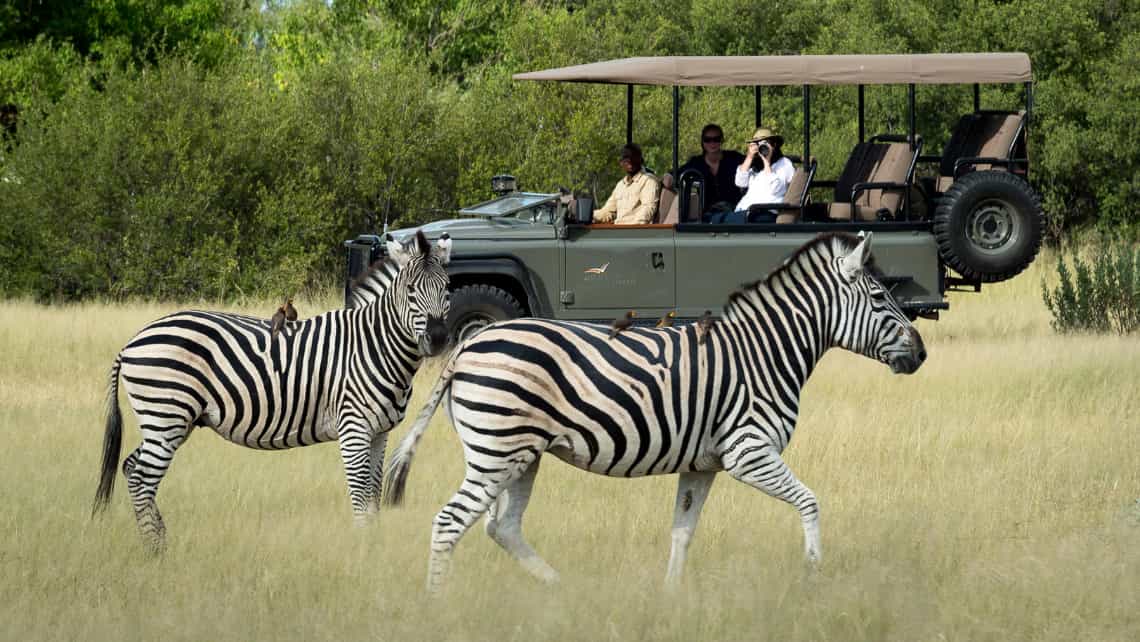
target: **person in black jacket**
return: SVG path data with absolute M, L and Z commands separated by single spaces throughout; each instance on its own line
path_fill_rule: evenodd
M 687 169 L 694 169 L 700 172 L 704 179 L 705 189 L 705 212 L 726 210 L 731 211 L 742 195 L 742 191 L 735 183 L 735 175 L 737 168 L 744 160 L 744 156 L 736 151 L 723 149 L 724 134 L 722 128 L 716 124 L 708 124 L 702 129 L 701 136 L 702 154 L 692 156 L 677 172 L 678 177 Z M 675 177 L 667 174 L 663 177 L 663 186 L 667 189 L 673 189 Z

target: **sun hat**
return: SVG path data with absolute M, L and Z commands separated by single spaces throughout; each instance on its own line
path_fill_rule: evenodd
M 775 134 L 770 128 L 758 128 L 749 142 L 754 142 L 766 139 L 771 140 L 774 146 L 781 147 L 784 140 L 782 136 Z

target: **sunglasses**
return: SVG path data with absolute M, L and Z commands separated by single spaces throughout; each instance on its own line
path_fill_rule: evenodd
M 703 142 L 710 143 L 719 143 L 723 141 L 723 136 L 707 136 L 702 138 Z

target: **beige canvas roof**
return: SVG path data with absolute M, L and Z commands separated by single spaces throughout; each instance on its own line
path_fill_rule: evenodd
M 512 77 L 516 80 L 531 80 L 676 86 L 728 86 L 902 84 L 956 84 L 1025 82 L 1032 80 L 1029 56 L 1024 53 L 956 53 L 949 54 L 801 55 L 777 56 L 700 56 L 627 58 L 517 74 Z

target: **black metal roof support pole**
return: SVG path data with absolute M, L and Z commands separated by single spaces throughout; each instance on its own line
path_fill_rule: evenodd
M 908 135 L 909 142 L 912 153 L 917 144 L 916 131 L 916 85 L 912 82 L 908 87 L 909 130 Z M 910 191 L 908 188 L 904 194 L 904 211 L 905 220 L 911 221 L 911 206 Z M 913 181 L 913 172 L 909 178 Z
M 865 140 L 865 86 L 861 84 L 858 87 L 858 137 L 859 143 L 863 143 Z
M 755 127 L 757 128 L 761 127 L 762 119 L 762 95 L 761 86 L 758 85 L 754 87 L 755 99 Z
M 1025 82 L 1026 102 L 1026 110 L 1024 135 L 1026 144 L 1026 153 L 1025 155 L 1028 159 L 1028 143 L 1032 118 L 1034 98 L 1033 85 L 1032 81 Z M 1025 168 L 1024 178 L 1029 181 L 1029 164 L 1027 161 L 1024 166 Z
M 811 94 L 810 85 L 805 84 L 803 87 L 803 133 L 804 141 L 803 160 L 805 164 L 810 162 L 810 96 Z
M 912 151 L 916 145 L 916 85 L 912 83 L 908 85 L 908 122 L 908 137 Z
M 1026 126 L 1030 124 L 1033 107 L 1033 92 L 1032 81 L 1028 81 L 1025 83 L 1026 109 Z
M 626 130 L 626 141 L 628 145 L 633 142 L 633 84 L 627 84 L 626 100 L 627 123 Z
M 980 86 L 977 82 L 973 86 L 973 107 L 975 113 L 980 111 Z
M 672 164 L 674 173 L 679 166 L 679 112 L 680 106 L 679 87 L 673 86 L 673 103 L 672 126 L 673 141 L 672 150 Z

